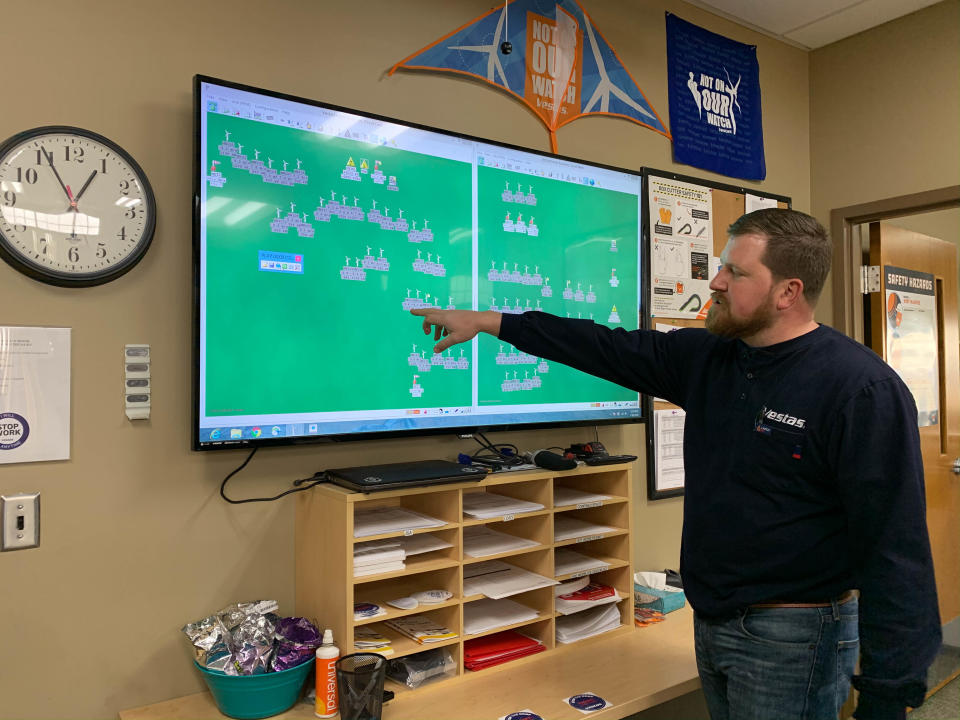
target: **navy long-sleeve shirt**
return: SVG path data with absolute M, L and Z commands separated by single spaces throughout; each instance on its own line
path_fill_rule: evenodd
M 667 399 L 686 410 L 684 444 L 685 498 L 680 570 L 692 608 L 704 616 L 722 616 L 761 602 L 822 602 L 853 588 L 860 589 L 861 674 L 853 679 L 861 694 L 858 717 L 898 717 L 904 706 L 922 704 L 926 671 L 940 644 L 940 623 L 925 513 L 923 471 L 915 404 L 909 390 L 891 368 L 866 347 L 825 326 L 782 344 L 757 348 L 694 328 L 667 333 L 611 329 L 588 320 L 565 319 L 538 312 L 503 316 L 499 337 L 525 352 L 563 363 L 638 391 Z

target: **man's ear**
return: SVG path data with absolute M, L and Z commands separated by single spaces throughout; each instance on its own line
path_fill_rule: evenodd
M 780 281 L 780 286 L 776 296 L 776 306 L 778 310 L 786 310 L 790 308 L 803 298 L 803 282 L 798 278 L 791 278 Z

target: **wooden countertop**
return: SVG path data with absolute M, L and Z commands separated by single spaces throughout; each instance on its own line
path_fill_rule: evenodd
M 629 632 L 586 640 L 556 651 L 520 660 L 412 692 L 402 693 L 383 707 L 382 720 L 491 720 L 526 708 L 550 720 L 582 720 L 584 715 L 563 702 L 564 698 L 584 692 L 597 693 L 611 705 L 589 716 L 611 720 L 628 716 L 693 691 L 700 686 L 694 652 L 692 610 L 687 606 L 667 615 L 666 622 Z M 225 717 L 217 709 L 209 693 L 204 692 L 119 712 L 119 720 L 207 720 Z M 313 705 L 299 703 L 288 711 L 275 717 L 284 720 L 314 719 Z

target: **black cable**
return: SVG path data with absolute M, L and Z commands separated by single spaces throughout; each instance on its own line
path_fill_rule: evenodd
M 292 481 L 295 487 L 279 494 L 273 497 L 257 498 L 251 498 L 239 500 L 232 499 L 226 496 L 225 492 L 225 488 L 229 479 L 246 467 L 254 455 L 257 451 L 258 447 L 254 447 L 242 464 L 227 475 L 222 482 L 220 488 L 220 496 L 227 502 L 233 504 L 240 504 L 254 502 L 267 502 L 276 500 L 292 493 L 307 490 L 319 484 L 330 481 L 323 472 L 315 473 L 312 477 L 299 479 Z M 308 485 L 301 487 L 304 483 L 311 483 Z
M 524 464 L 525 460 L 520 456 L 520 452 L 516 445 L 505 443 L 498 445 L 493 443 L 481 432 L 474 433 L 474 438 L 485 452 L 476 453 L 472 458 L 483 458 L 496 460 L 506 465 L 517 465 Z M 511 452 L 504 452 L 507 448 Z

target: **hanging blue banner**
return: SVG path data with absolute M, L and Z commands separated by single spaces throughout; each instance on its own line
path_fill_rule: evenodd
M 670 13 L 666 13 L 669 107 L 674 150 L 674 161 L 732 177 L 761 181 L 766 175 L 763 141 L 761 99 L 756 46 L 736 42 L 687 22 Z

